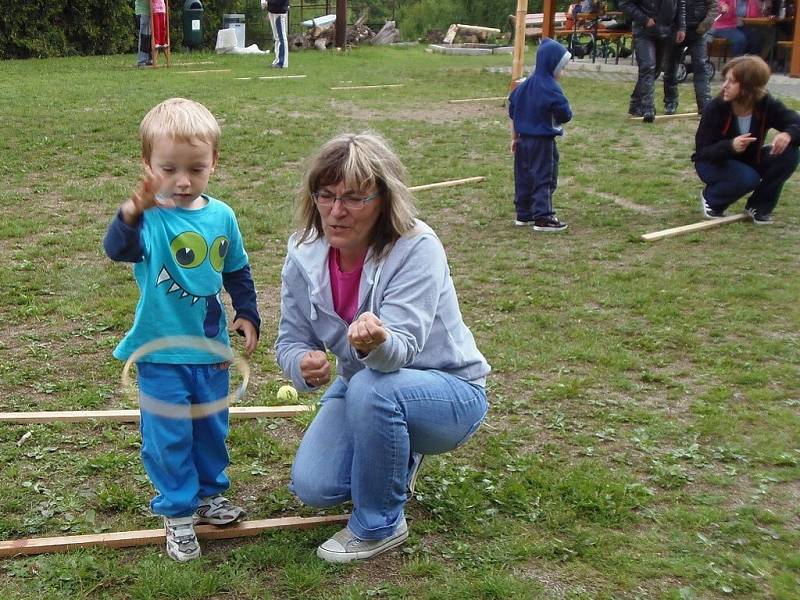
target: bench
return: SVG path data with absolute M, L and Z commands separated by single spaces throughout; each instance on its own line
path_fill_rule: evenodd
M 525 19 L 525 34 L 526 38 L 530 37 L 535 38 L 541 37 L 544 20 L 544 13 L 528 13 Z M 567 12 L 556 12 L 554 15 L 554 28 L 564 27 L 567 20 Z M 516 15 L 509 15 L 509 22 L 511 26 L 512 36 L 516 33 Z

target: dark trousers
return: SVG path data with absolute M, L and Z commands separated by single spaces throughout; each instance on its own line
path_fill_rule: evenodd
M 738 160 L 727 160 L 720 163 L 704 162 L 699 161 L 694 164 L 700 178 L 706 185 L 703 195 L 708 206 L 715 210 L 723 210 L 743 196 L 750 193 L 745 209 L 753 208 L 760 215 L 769 215 L 777 204 L 784 184 L 797 168 L 800 161 L 800 150 L 795 146 L 790 146 L 782 153 L 774 156 L 769 154 L 771 146 L 763 146 L 761 154 L 761 162 L 753 166 Z
M 654 98 L 654 86 L 655 80 L 660 72 L 664 55 L 668 47 L 672 45 L 672 38 L 660 37 L 656 31 L 656 27 L 646 28 L 634 24 L 633 30 L 634 40 L 634 47 L 638 68 L 638 80 L 631 96 L 630 107 L 633 113 L 637 108 L 642 112 L 655 111 Z
M 520 135 L 516 144 L 514 160 L 515 192 L 515 202 L 517 221 L 529 221 L 553 215 L 552 196 L 557 186 L 559 155 L 554 137 Z
M 679 102 L 678 83 L 676 78 L 678 65 L 681 59 L 683 46 L 687 46 L 691 59 L 695 96 L 698 112 L 702 112 L 705 105 L 710 99 L 709 83 L 705 66 L 707 58 L 705 36 L 697 32 L 696 28 L 689 28 L 686 33 L 685 41 L 681 44 L 672 43 L 668 45 L 663 64 L 664 74 L 664 103 L 667 110 L 676 110 Z

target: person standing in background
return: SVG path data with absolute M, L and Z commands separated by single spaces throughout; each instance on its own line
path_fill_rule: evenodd
M 136 28 L 138 32 L 137 45 L 137 67 L 152 66 L 151 43 L 151 23 L 150 0 L 135 0 L 135 4 L 134 11 Z
M 272 68 L 288 68 L 288 53 L 289 49 L 287 36 L 288 28 L 288 12 L 290 4 L 290 0 L 261 0 L 262 9 L 267 9 L 273 37 L 274 41 L 274 51 L 275 57 L 272 63 Z

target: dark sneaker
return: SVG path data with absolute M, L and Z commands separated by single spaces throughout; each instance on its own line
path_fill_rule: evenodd
M 166 550 L 168 555 L 173 559 L 179 562 L 185 562 L 199 558 L 201 554 L 200 546 L 193 525 L 193 517 L 169 518 L 165 517 Z
M 774 221 L 771 214 L 759 214 L 755 209 L 751 208 L 746 208 L 746 212 L 752 219 L 754 224 L 759 225 L 772 225 Z
M 334 563 L 343 563 L 370 558 L 401 545 L 408 538 L 408 530 L 405 518 L 403 518 L 392 535 L 382 540 L 362 540 L 355 536 L 347 527 L 341 530 L 328 540 L 317 548 L 317 556 L 327 562 Z
M 650 123 L 654 122 L 655 116 L 655 111 L 651 109 L 646 109 L 648 110 L 643 111 L 642 118 L 644 123 Z
M 560 232 L 567 229 L 567 224 L 560 221 L 553 215 L 543 218 L 535 219 L 533 226 L 534 231 L 545 232 Z
M 673 105 L 666 105 L 665 108 L 664 114 L 668 115 L 672 115 L 676 114 L 677 110 L 677 106 Z
M 246 513 L 244 509 L 234 505 L 222 495 L 218 495 L 210 497 L 201 498 L 194 517 L 197 524 L 227 525 L 244 519 Z
M 714 219 L 726 216 L 724 210 L 719 210 L 711 208 L 708 204 L 701 191 L 700 198 L 700 205 L 701 211 L 706 219 Z
M 514 221 L 514 225 L 518 227 L 522 227 L 529 226 L 533 225 L 534 221 L 532 220 L 523 220 L 517 219 Z
M 630 105 L 632 106 L 629 106 L 628 114 L 634 117 L 640 117 L 644 114 L 641 108 L 636 106 Z

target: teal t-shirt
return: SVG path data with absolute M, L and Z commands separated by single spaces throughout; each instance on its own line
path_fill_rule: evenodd
M 140 291 L 133 325 L 114 351 L 115 358 L 126 360 L 139 347 L 151 341 L 169 336 L 199 336 L 228 345 L 227 320 L 220 296 L 223 287 L 222 273 L 240 270 L 249 263 L 234 213 L 225 203 L 204 195 L 208 204 L 197 210 L 153 208 L 144 212 L 141 234 L 143 260 L 133 264 L 134 276 Z M 159 350 L 140 359 L 146 362 L 177 364 L 212 364 L 222 362 L 223 358 L 207 351 L 182 347 Z

